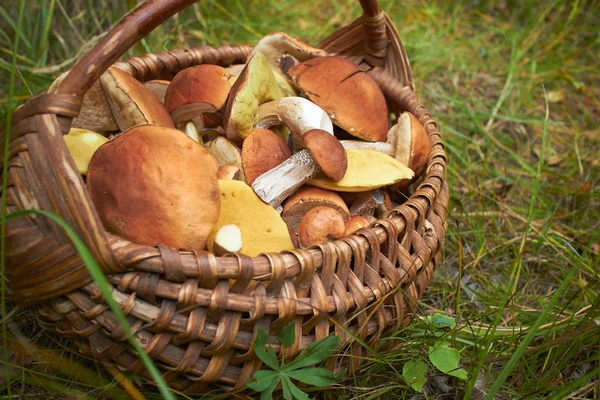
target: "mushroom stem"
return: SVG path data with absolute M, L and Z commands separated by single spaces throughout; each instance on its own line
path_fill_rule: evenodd
M 310 154 L 308 150 L 302 150 L 289 158 L 278 166 L 264 173 L 257 178 L 252 185 L 253 190 L 263 201 L 276 208 L 290 195 L 305 182 L 317 175 L 321 170 Z
M 339 140 L 345 149 L 368 150 L 372 150 L 380 152 L 395 158 L 395 146 L 390 143 L 382 142 L 367 142 L 351 140 Z
M 384 203 L 384 198 L 382 194 L 376 189 L 364 193 L 355 200 L 349 210 L 351 216 L 373 216 L 376 208 L 380 205 Z
M 191 122 L 187 122 L 185 126 L 184 133 L 189 137 L 198 143 L 202 145 L 203 141 L 201 137 L 198 132 L 198 130 L 194 122 L 190 121 Z
M 306 147 L 303 139 L 303 134 L 312 129 L 319 129 L 324 130 L 333 135 L 333 125 L 330 118 L 324 110 L 309 100 L 299 97 L 284 97 L 284 98 L 261 104 L 258 108 L 258 121 L 255 126 L 257 128 L 268 128 L 278 125 L 284 125 L 290 130 L 294 143 L 295 149 L 302 149 Z

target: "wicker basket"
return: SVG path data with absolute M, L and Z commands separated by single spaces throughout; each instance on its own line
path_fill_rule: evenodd
M 445 178 L 446 156 L 437 124 L 416 98 L 408 60 L 394 26 L 375 0 L 360 0 L 365 15 L 317 45 L 329 52 L 347 56 L 378 80 L 395 115 L 405 110 L 415 114 L 428 131 L 431 147 L 426 174 L 411 198 L 370 227 L 346 238 L 312 248 L 250 258 L 242 255 L 216 257 L 212 254 L 181 251 L 161 245 L 149 248 L 105 232 L 80 176 L 61 136 L 69 131 L 72 119 L 78 115 L 83 94 L 112 63 L 140 80 L 171 79 L 180 69 L 203 63 L 226 65 L 245 62 L 250 46 L 204 47 L 153 54 L 114 63 L 125 51 L 171 15 L 195 2 L 191 0 L 156 0 L 145 3 L 124 18 L 91 52 L 81 59 L 55 93 L 38 95 L 14 112 L 9 151 L 8 185 L 6 192 L 7 212 L 35 208 L 55 212 L 69 223 L 83 239 L 114 286 L 114 297 L 128 316 L 137 337 L 174 389 L 190 393 L 201 392 L 215 386 L 240 389 L 261 365 L 251 346 L 260 327 L 273 337 L 291 321 L 296 320 L 297 338 L 286 357 L 291 357 L 318 339 L 335 333 L 350 349 L 345 352 L 355 368 L 360 361 L 362 348 L 357 342 L 348 345 L 351 332 L 377 349 L 377 338 L 409 324 L 416 302 L 429 283 L 443 247 L 448 196 Z M 40 215 L 10 220 L 7 224 L 6 254 L 9 295 L 14 303 L 34 306 L 41 325 L 75 341 L 81 352 L 127 372 L 147 376 L 147 372 L 128 344 L 125 334 L 106 304 L 65 232 L 55 223 Z M 329 364 L 339 367 L 339 359 Z

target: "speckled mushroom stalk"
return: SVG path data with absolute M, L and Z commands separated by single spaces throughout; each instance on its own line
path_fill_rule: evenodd
M 305 144 L 307 148 L 298 152 L 279 165 L 256 178 L 252 186 L 257 195 L 265 202 L 277 208 L 282 202 L 304 183 L 317 175 L 321 170 L 328 177 L 336 181 L 342 179 L 347 169 L 347 158 L 345 150 L 334 136 L 323 130 L 313 129 L 304 135 Z

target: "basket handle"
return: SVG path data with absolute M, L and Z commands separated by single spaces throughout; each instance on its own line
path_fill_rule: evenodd
M 148 0 L 135 9 L 121 20 L 90 52 L 80 59 L 57 89 L 55 93 L 83 96 L 96 80 L 116 61 L 130 48 L 163 22 L 176 13 L 190 6 L 198 0 Z M 382 15 L 377 0 L 360 0 L 366 21 L 376 19 Z M 381 50 L 381 35 L 375 35 L 366 33 L 366 50 L 372 49 L 374 53 Z

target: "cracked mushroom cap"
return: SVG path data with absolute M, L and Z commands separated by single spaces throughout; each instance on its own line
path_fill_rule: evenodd
M 165 106 L 176 124 L 191 120 L 205 113 L 214 113 L 222 109 L 225 105 L 231 86 L 229 82 L 230 74 L 228 70 L 220 66 L 208 64 L 203 64 L 184 69 L 175 75 L 167 90 L 165 98 Z
M 329 115 L 334 123 L 354 136 L 367 141 L 385 141 L 388 128 L 388 111 L 385 98 L 378 84 L 367 74 L 350 61 L 342 57 L 328 56 L 315 58 L 301 63 L 289 69 L 288 73 L 292 78 L 294 82 L 308 97 L 312 101 L 325 110 Z
M 291 150 L 283 140 L 273 132 L 267 129 L 254 129 L 243 142 L 242 151 L 242 164 L 247 183 L 251 186 L 256 178 L 266 172 L 280 164 L 291 156 Z
M 156 96 L 147 87 L 132 76 L 121 70 L 115 67 L 110 67 L 107 72 L 101 75 L 100 82 L 105 93 L 115 119 L 121 132 L 138 125 L 155 124 L 174 129 L 174 125 L 169 114 Z
M 314 129 L 305 133 L 303 137 L 307 149 L 316 163 L 325 175 L 335 181 L 340 181 L 345 175 L 348 165 L 346 151 L 337 138 L 325 131 L 320 129 Z
M 151 246 L 158 242 L 175 248 L 200 251 L 205 249 L 208 236 L 219 217 L 220 201 L 217 173 L 217 162 L 203 147 L 178 130 L 152 125 L 145 125 L 130 129 L 102 146 L 94 153 L 88 169 L 87 184 L 94 205 L 106 229 L 136 243 Z

